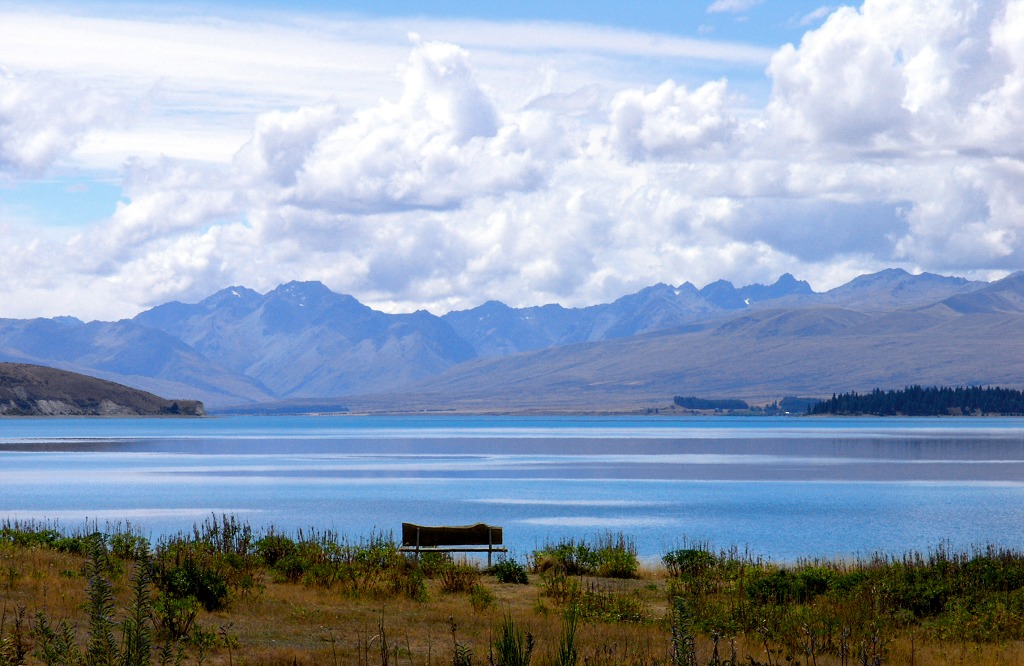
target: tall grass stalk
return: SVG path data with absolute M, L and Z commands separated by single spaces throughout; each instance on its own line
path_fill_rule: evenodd
M 47 666 L 63 666 L 83 663 L 83 658 L 77 644 L 74 627 L 65 620 L 61 620 L 55 627 L 51 625 L 44 612 L 40 610 L 36 616 L 32 632 L 35 642 L 34 656 Z
M 576 634 L 578 623 L 578 612 L 574 606 L 570 606 L 563 615 L 558 647 L 553 659 L 555 666 L 577 666 L 579 655 L 576 643 Z
M 153 648 L 153 609 L 151 597 L 152 566 L 148 552 L 142 552 L 135 564 L 131 580 L 131 602 L 122 625 L 122 648 L 120 666 L 150 666 Z
M 671 616 L 671 666 L 697 666 L 697 662 L 692 617 L 690 610 L 685 600 L 680 597 L 674 597 L 672 601 Z
M 114 599 L 113 588 L 110 578 L 111 566 L 104 535 L 97 535 L 91 540 L 89 555 L 85 568 L 85 574 L 88 581 L 87 590 L 88 640 L 85 658 L 86 666 L 114 666 L 118 652 L 114 636 Z
M 7 666 L 20 666 L 25 663 L 28 652 L 28 633 L 26 623 L 27 609 L 23 606 L 18 606 L 14 611 L 11 620 L 11 630 L 7 632 L 8 614 L 6 603 L 0 615 L 0 664 Z
M 534 648 L 534 639 L 532 633 L 524 631 L 518 627 L 510 614 L 505 614 L 499 630 L 498 638 L 493 645 L 491 661 L 492 666 L 529 666 Z

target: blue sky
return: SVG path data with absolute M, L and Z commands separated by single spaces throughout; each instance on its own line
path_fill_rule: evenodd
M 234 283 L 264 291 L 290 279 L 317 280 L 383 310 L 447 312 L 494 299 L 521 306 L 551 302 L 578 305 L 607 301 L 657 282 L 769 282 L 789 271 L 821 290 L 887 266 L 992 280 L 1022 267 L 1024 240 L 1024 0 L 866 0 L 848 5 L 768 0 L 623 3 L 305 2 L 134 3 L 0 3 L 0 231 L 7 241 L 0 250 L 0 316 L 124 317 L 166 300 L 194 301 Z
M 818 24 L 830 8 L 829 4 L 814 0 L 726 0 L 722 2 L 698 0 L 652 1 L 633 3 L 609 1 L 591 2 L 527 0 L 516 2 L 482 2 L 471 0 L 426 2 L 409 0 L 381 2 L 341 2 L 334 0 L 298 0 L 294 2 L 265 1 L 238 1 L 211 3 L 177 3 L 178 7 L 194 13 L 229 15 L 233 13 L 260 10 L 273 12 L 396 18 L 475 19 L 500 22 L 515 21 L 537 21 L 593 24 L 645 32 L 700 37 L 714 36 L 718 39 L 756 44 L 773 48 L 789 41 L 797 41 L 809 25 Z M 166 8 L 167 2 L 148 2 L 148 6 Z

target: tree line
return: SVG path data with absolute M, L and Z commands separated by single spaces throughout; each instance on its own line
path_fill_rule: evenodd
M 963 415 L 1024 415 L 1024 391 L 995 387 L 925 387 L 915 385 L 899 390 L 883 391 L 877 388 L 863 395 L 856 392 L 837 394 L 808 408 L 808 413 L 818 415 L 869 415 L 888 416 L 893 415 L 916 416 Z
M 685 409 L 696 410 L 746 410 L 750 408 L 748 403 L 742 400 L 730 398 L 710 399 L 706 399 L 693 396 L 674 396 L 673 400 L 674 404 Z

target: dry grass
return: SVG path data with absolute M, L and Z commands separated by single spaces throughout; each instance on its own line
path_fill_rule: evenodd
M 438 665 L 451 663 L 455 640 L 472 648 L 475 663 L 486 664 L 488 648 L 503 617 L 509 616 L 536 640 L 535 663 L 544 663 L 546 651 L 555 649 L 561 629 L 561 608 L 545 595 L 535 575 L 529 585 L 500 584 L 488 576 L 480 576 L 480 584 L 494 596 L 486 608 L 474 608 L 470 593 L 444 593 L 440 579 L 426 581 L 427 599 L 422 602 L 402 597 L 351 596 L 336 589 L 262 579 L 260 590 L 243 597 L 233 597 L 225 608 L 210 612 L 200 611 L 197 623 L 207 631 L 237 637 L 238 646 L 230 657 L 233 664 L 382 664 L 381 640 L 388 646 L 390 664 Z M 8 635 L 15 610 L 24 606 L 28 619 L 43 611 L 52 622 L 64 619 L 77 626 L 80 639 L 84 642 L 86 582 L 82 575 L 85 558 L 45 549 L 0 545 L 0 608 L 6 609 Z M 650 610 L 649 621 L 642 623 L 582 623 L 577 636 L 588 663 L 659 663 L 668 652 L 668 636 L 663 625 L 664 589 L 660 581 L 602 581 L 603 586 L 622 594 L 641 594 Z M 112 577 L 118 613 L 129 605 L 130 562 Z M 228 649 L 219 644 L 205 660 L 206 664 L 229 664 Z M 195 655 L 191 655 L 185 663 L 197 663 Z
M 510 617 L 520 629 L 530 633 L 535 645 L 533 665 L 556 664 L 554 656 L 562 633 L 565 605 L 544 583 L 553 579 L 532 574 L 528 585 L 502 584 L 483 574 L 478 583 L 485 592 L 444 592 L 442 577 L 425 580 L 426 598 L 422 601 L 374 590 L 359 594 L 343 584 L 317 585 L 284 582 L 269 569 L 260 569 L 255 587 L 246 592 L 232 591 L 224 608 L 199 612 L 197 624 L 211 641 L 204 651 L 190 645 L 183 663 L 238 666 L 261 664 L 285 666 L 339 664 L 438 666 L 453 664 L 457 643 L 470 650 L 474 664 L 488 664 L 488 654 L 503 620 Z M 608 621 L 596 618 L 581 620 L 576 635 L 580 665 L 673 665 L 669 594 L 674 588 L 666 571 L 646 566 L 635 579 L 610 579 L 587 576 L 569 578 L 581 589 L 612 599 L 626 599 L 643 613 L 637 621 Z M 79 643 L 85 643 L 89 618 L 85 607 L 88 581 L 83 575 L 86 557 L 44 548 L 0 544 L 0 666 L 19 663 L 9 658 L 15 618 L 22 607 L 28 624 L 41 612 L 54 624 L 62 619 L 75 626 Z M 885 646 L 884 664 L 1005 666 L 1024 663 L 1024 645 L 1019 640 L 979 644 L 953 641 L 930 642 L 912 634 L 898 633 Z M 776 653 L 769 653 L 756 636 L 718 639 L 719 660 L 726 660 L 734 650 L 738 663 L 788 663 Z M 130 579 L 134 562 L 115 560 L 111 578 L 115 594 L 116 622 L 120 622 L 130 603 Z M 713 664 L 716 646 L 709 635 L 696 636 L 696 664 Z M 796 663 L 824 666 L 845 666 L 838 657 L 798 655 Z M 35 638 L 24 629 L 25 664 L 44 663 L 33 655 Z M 848 656 L 844 664 L 860 663 Z

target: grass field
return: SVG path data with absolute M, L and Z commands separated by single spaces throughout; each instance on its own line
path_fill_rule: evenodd
M 690 665 L 1024 664 L 1024 553 L 990 548 L 962 554 L 944 551 L 843 562 L 804 562 L 784 568 L 737 551 L 723 552 L 700 546 L 671 551 L 658 568 L 640 568 L 628 536 L 605 534 L 589 540 L 547 544 L 524 562 L 505 560 L 489 571 L 478 564 L 432 553 L 415 560 L 401 553 L 391 538 L 372 535 L 356 540 L 330 533 L 257 533 L 233 518 L 221 517 L 153 545 L 129 530 L 103 534 L 71 534 L 36 524 L 7 524 L 0 528 L 0 666 L 16 664 L 277 664 L 454 665 Z

